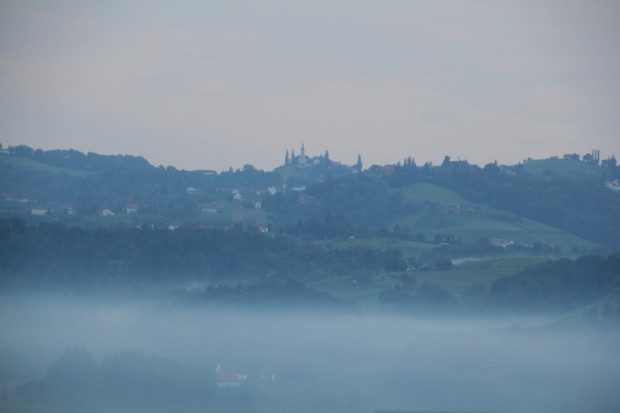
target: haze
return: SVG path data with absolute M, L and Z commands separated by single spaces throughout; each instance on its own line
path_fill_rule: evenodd
M 257 411 L 275 411 L 370 412 L 376 409 L 455 411 L 539 412 L 614 412 L 620 403 L 616 389 L 620 374 L 620 337 L 617 331 L 529 329 L 536 320 L 480 319 L 430 319 L 342 314 L 304 314 L 297 311 L 270 313 L 161 306 L 162 302 L 95 299 L 21 295 L 3 298 L 0 314 L 0 369 L 3 381 L 9 383 L 43 379 L 52 362 L 70 348 L 86 348 L 97 361 L 124 350 L 139 350 L 148 355 L 162 356 L 204 372 L 204 384 L 211 382 L 217 365 L 234 365 L 239 372 L 251 373 L 266 365 L 278 378 L 274 381 L 255 384 L 258 390 L 243 407 Z M 207 411 L 188 407 L 188 401 L 177 395 L 174 411 Z M 127 410 L 126 405 L 121 411 L 154 411 L 138 408 Z
M 306 1 L 302 2 L 160 1 L 105 2 L 77 1 L 0 1 L 0 138 L 4 145 L 26 144 L 41 149 L 73 149 L 109 154 L 144 155 L 150 162 L 188 169 L 228 169 L 249 163 L 267 170 L 282 164 L 285 150 L 305 143 L 309 154 L 319 154 L 328 148 L 333 159 L 352 164 L 359 152 L 367 165 L 394 163 L 407 153 L 420 162 L 440 162 L 445 154 L 480 164 L 491 162 L 516 163 L 529 156 L 539 158 L 575 152 L 582 155 L 598 147 L 603 158 L 619 152 L 617 115 L 620 93 L 618 52 L 620 5 L 613 1 L 511 1 L 501 2 L 475 1 Z

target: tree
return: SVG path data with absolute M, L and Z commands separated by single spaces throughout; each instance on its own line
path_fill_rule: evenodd
M 21 157 L 27 157 L 25 158 L 31 157 L 34 151 L 31 147 L 24 145 L 18 145 L 20 146 L 12 147 L 10 148 L 12 153 L 16 156 Z
M 617 166 L 617 162 L 615 157 L 613 154 L 612 156 L 607 159 L 608 160 L 603 160 L 601 163 L 601 165 L 608 168 L 613 169 Z
M 457 304 L 456 298 L 446 290 L 437 284 L 431 283 L 424 283 L 417 292 L 416 297 L 417 301 L 422 305 L 426 307 L 446 309 Z
M 405 260 L 401 251 L 397 249 L 387 249 L 383 254 L 382 260 L 385 271 L 392 272 L 405 271 L 407 267 L 407 264 Z

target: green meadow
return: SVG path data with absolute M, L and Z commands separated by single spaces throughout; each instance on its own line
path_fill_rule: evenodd
M 449 234 L 459 238 L 464 242 L 474 242 L 482 238 L 491 239 L 500 238 L 511 240 L 516 243 L 529 244 L 537 243 L 554 245 L 566 250 L 576 247 L 586 249 L 596 248 L 597 244 L 553 227 L 533 220 L 516 216 L 512 213 L 467 201 L 454 192 L 434 184 L 424 183 L 418 183 L 403 188 L 402 192 L 406 199 L 418 205 L 419 213 L 398 216 L 390 223 L 391 227 L 399 226 L 408 229 L 411 233 L 424 235 L 425 239 L 430 241 L 438 234 Z
M 63 174 L 79 176 L 87 176 L 92 174 L 91 172 L 62 168 L 49 165 L 22 157 L 12 156 L 0 155 L 0 167 L 7 167 L 19 169 L 29 172 L 49 172 L 59 174 Z

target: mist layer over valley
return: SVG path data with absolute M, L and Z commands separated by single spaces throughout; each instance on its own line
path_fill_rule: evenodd
M 545 327 L 535 319 L 479 318 L 432 318 L 290 312 L 284 309 L 274 313 L 162 306 L 160 302 L 70 298 L 52 295 L 3 296 L 0 311 L 1 381 L 17 387 L 13 401 L 35 411 L 82 411 L 86 409 L 110 411 L 298 411 L 369 412 L 380 409 L 454 411 L 549 412 L 615 411 L 620 404 L 616 386 L 620 378 L 620 333 L 612 329 Z
M 605 0 L 562 2 L 417 1 L 105 2 L 0 0 L 0 413 L 620 413 L 620 169 L 618 53 L 620 2 Z
M 37 151 L 21 145 L 0 156 L 0 300 L 0 411 L 23 413 L 257 412 L 342 413 L 385 410 L 451 412 L 617 412 L 620 400 L 616 387 L 620 379 L 620 199 L 617 192 L 620 169 L 612 158 L 599 163 L 598 153 L 505 166 L 494 163 L 481 167 L 447 157 L 440 166 L 417 166 L 412 156 L 397 164 L 363 168 L 361 157 L 351 167 L 331 160 L 328 154 L 287 156 L 284 165 L 268 173 L 248 165 L 237 172 L 187 171 L 152 166 L 142 158 L 101 156 L 70 151 Z

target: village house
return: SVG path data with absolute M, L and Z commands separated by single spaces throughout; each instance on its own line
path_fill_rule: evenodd
M 180 221 L 174 221 L 167 227 L 169 231 L 173 231 L 181 227 L 184 224 Z
M 215 370 L 215 377 L 217 388 L 238 388 L 242 387 L 244 382 L 253 381 L 253 382 L 262 381 L 274 381 L 278 380 L 278 376 L 274 370 L 274 369 L 267 365 L 262 365 L 259 369 L 249 372 L 244 372 L 231 366 L 225 366 L 218 363 L 218 364 Z
M 126 204 L 126 213 L 129 214 L 134 214 L 138 212 L 138 204 L 133 203 L 130 203 Z
M 305 195 L 303 195 L 303 194 L 299 196 L 299 202 L 301 205 L 305 205 L 312 204 L 315 202 L 316 198 L 315 196 Z
M 219 210 L 218 205 L 215 203 L 207 203 L 203 205 L 201 209 L 202 212 L 208 214 L 217 214 Z
M 615 192 L 620 192 L 620 179 L 614 179 L 616 180 L 604 182 L 606 183 L 603 184 L 609 189 Z
M 506 239 L 502 238 L 495 238 L 497 239 L 493 239 L 490 241 L 491 245 L 500 247 L 505 248 L 506 248 L 511 245 L 514 245 L 514 242 L 511 240 Z
M 218 388 L 237 388 L 241 387 L 241 382 L 247 380 L 247 374 L 239 373 L 233 369 L 229 367 L 223 367 L 218 363 L 216 368 L 215 373 L 216 384 Z
M 75 212 L 74 208 L 70 205 L 63 205 L 62 208 L 64 210 L 65 214 L 69 216 L 73 216 L 75 213 Z

